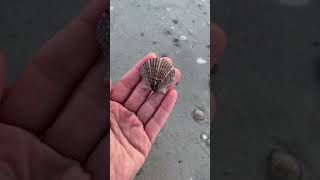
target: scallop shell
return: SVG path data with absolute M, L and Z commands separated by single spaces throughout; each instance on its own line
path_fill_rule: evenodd
M 165 58 L 155 58 L 147 61 L 143 64 L 140 70 L 140 73 L 144 80 L 146 86 L 152 90 L 152 91 L 157 92 L 165 93 L 168 86 L 169 88 L 170 84 L 172 84 L 176 77 L 176 73 L 173 65 L 166 60 Z

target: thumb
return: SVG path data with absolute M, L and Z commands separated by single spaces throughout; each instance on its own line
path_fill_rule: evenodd
M 5 80 L 5 58 L 3 53 L 1 51 L 0 54 L 0 98 L 1 100 L 4 92 L 5 84 L 5 82 L 4 84 Z

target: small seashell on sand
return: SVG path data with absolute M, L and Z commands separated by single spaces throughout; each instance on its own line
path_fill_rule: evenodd
M 140 69 L 140 73 L 143 79 L 144 79 L 145 85 L 153 91 L 155 92 L 166 93 L 167 89 L 174 81 L 176 77 L 176 73 L 173 65 L 166 60 L 166 58 L 155 58 L 147 61 L 142 65 Z
M 204 112 L 198 108 L 196 108 L 193 112 L 193 116 L 195 120 L 204 120 L 205 116 Z

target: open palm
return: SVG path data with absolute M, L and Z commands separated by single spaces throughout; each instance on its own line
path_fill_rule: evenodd
M 110 82 L 111 89 L 110 106 L 110 171 L 112 180 L 121 179 L 131 179 L 142 166 L 151 148 L 151 146 L 160 130 L 162 128 L 174 106 L 177 96 L 177 92 L 172 87 L 180 78 L 180 71 L 176 69 L 177 78 L 166 94 L 158 93 L 151 93 L 151 90 L 145 88 L 143 84 L 144 83 L 139 73 L 139 69 L 146 60 L 157 57 L 155 54 L 149 54 L 143 58 L 130 70 L 124 75 L 113 89 Z M 170 59 L 167 60 L 172 63 Z

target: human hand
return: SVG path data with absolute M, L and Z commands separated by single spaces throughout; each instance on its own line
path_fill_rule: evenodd
M 106 171 L 108 164 L 107 144 L 108 130 L 107 111 L 105 99 L 107 86 L 103 84 L 106 67 L 97 43 L 95 29 L 100 16 L 107 6 L 105 0 L 91 0 L 88 6 L 82 11 L 81 15 L 77 17 L 62 31 L 57 34 L 53 39 L 46 43 L 14 85 L 4 92 L 4 56 L 0 54 L 0 96 L 2 101 L 0 108 L 0 179 L 7 180 L 45 180 L 58 179 L 99 180 L 108 178 Z
M 175 68 L 176 74 L 176 78 L 171 87 L 169 87 L 166 94 L 158 93 L 154 93 L 149 96 L 151 90 L 144 88 L 143 80 L 140 76 L 139 70 L 142 64 L 149 59 L 156 58 L 156 54 L 149 54 L 143 58 L 131 69 L 124 75 L 114 88 L 110 88 L 110 172 L 111 180 L 127 180 L 132 178 L 138 171 L 144 163 L 157 135 L 167 120 L 169 115 L 173 108 L 177 98 L 178 94 L 173 88 L 176 82 L 180 80 L 181 74 L 179 70 Z M 166 59 L 172 63 L 172 61 L 168 58 Z M 110 87 L 112 87 L 111 82 L 110 80 Z

